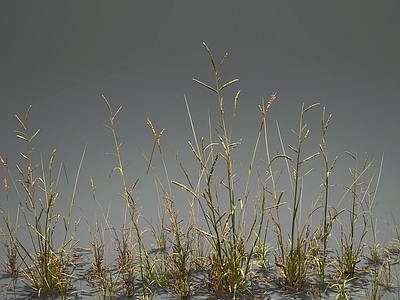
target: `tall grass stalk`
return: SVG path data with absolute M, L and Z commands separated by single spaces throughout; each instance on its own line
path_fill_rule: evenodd
M 334 220 L 338 214 L 335 214 L 333 217 L 329 212 L 329 220 L 328 217 L 328 203 L 330 184 L 330 176 L 339 156 L 335 156 L 335 157 L 332 163 L 330 163 L 328 153 L 328 149 L 326 139 L 326 134 L 332 115 L 330 114 L 325 120 L 325 107 L 323 107 L 322 112 L 322 116 L 321 120 L 322 126 L 322 142 L 319 146 L 321 153 L 323 157 L 325 168 L 323 179 L 323 189 L 324 195 L 323 214 L 322 225 L 323 229 L 322 234 L 322 260 L 317 262 L 317 265 L 319 269 L 319 274 L 321 283 L 325 283 L 325 275 L 327 264 L 327 249 L 328 243 Z
M 241 143 L 241 140 L 232 142 L 232 134 L 234 121 L 236 117 L 236 109 L 240 94 L 240 89 L 236 94 L 233 104 L 233 113 L 230 127 L 227 126 L 223 100 L 221 94 L 222 90 L 238 81 L 238 79 L 234 79 L 220 85 L 219 72 L 227 56 L 226 52 L 220 63 L 216 65 L 212 54 L 207 45 L 203 43 L 211 61 L 214 73 L 215 88 L 197 79 L 192 79 L 196 82 L 214 92 L 217 96 L 221 121 L 216 129 L 216 135 L 222 150 L 213 156 L 210 169 L 206 164 L 207 154 L 203 139 L 202 142 L 202 148 L 197 152 L 192 146 L 192 150 L 199 162 L 201 170 L 204 171 L 205 187 L 202 195 L 206 205 L 199 201 L 200 206 L 208 228 L 208 232 L 201 231 L 208 237 L 215 252 L 210 258 L 211 283 L 217 289 L 221 289 L 233 293 L 233 298 L 236 299 L 237 292 L 244 289 L 245 285 L 246 277 L 250 269 L 250 262 L 245 253 L 245 249 L 250 239 L 244 236 L 244 222 L 237 224 L 236 216 L 239 204 L 240 210 L 244 209 L 242 202 L 236 199 L 235 193 L 234 172 L 234 159 L 231 152 Z M 222 187 L 226 188 L 229 207 L 229 212 L 221 211 L 219 202 L 218 187 L 215 183 L 216 179 L 215 168 L 220 157 L 224 160 L 226 168 L 226 181 L 221 181 Z M 211 138 L 209 145 L 210 149 L 210 154 L 213 155 L 214 143 Z M 217 190 L 213 191 L 214 186 Z M 250 226 L 254 227 L 255 223 Z M 251 228 L 249 232 L 253 232 Z
M 295 159 L 290 158 L 284 151 L 282 156 L 285 158 L 287 163 L 288 173 L 294 175 L 290 176 L 293 189 L 293 204 L 291 208 L 291 222 L 289 239 L 287 243 L 284 242 L 283 233 L 278 208 L 276 210 L 276 214 L 271 216 L 275 226 L 278 240 L 278 251 L 275 257 L 276 264 L 281 270 L 286 286 L 290 288 L 301 288 L 305 282 L 310 265 L 311 258 L 308 253 L 309 227 L 306 223 L 301 226 L 299 220 L 300 210 L 299 210 L 302 198 L 302 183 L 303 179 L 311 170 L 305 172 L 301 172 L 301 168 L 303 164 L 317 156 L 319 152 L 313 154 L 303 158 L 302 153 L 302 147 L 309 134 L 309 130 L 307 129 L 307 125 L 303 123 L 304 114 L 312 108 L 320 104 L 316 103 L 306 107 L 303 102 L 300 114 L 299 124 L 299 128 L 298 132 L 294 132 L 297 137 L 297 143 L 296 147 L 288 144 L 289 149 L 293 151 L 295 155 Z M 283 192 L 275 200 L 276 206 L 280 203 Z M 288 161 L 294 161 L 294 165 L 289 168 Z M 270 172 L 272 173 L 272 167 Z
M 358 156 L 346 151 L 347 154 L 355 161 L 355 168 L 349 168 L 349 172 L 352 179 L 352 182 L 350 186 L 344 186 L 346 192 L 340 202 L 344 199 L 348 192 L 351 196 L 351 207 L 349 211 L 349 234 L 346 234 L 346 229 L 344 223 L 341 221 L 340 253 L 338 259 L 338 270 L 341 276 L 345 278 L 350 278 L 354 276 L 356 269 L 356 265 L 360 262 L 361 258 L 360 256 L 364 248 L 364 238 L 368 231 L 367 225 L 368 221 L 366 214 L 369 211 L 362 209 L 366 202 L 366 198 L 371 192 L 371 185 L 374 177 L 365 179 L 364 180 L 366 174 L 376 160 L 370 160 L 366 154 L 361 169 L 358 165 L 359 163 Z M 361 231 L 359 237 L 356 236 L 356 229 L 361 225 Z M 360 217 L 362 221 L 360 225 L 358 224 Z

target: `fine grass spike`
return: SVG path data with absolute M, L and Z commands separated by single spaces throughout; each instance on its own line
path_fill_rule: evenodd
M 24 133 L 19 134 L 19 132 L 17 132 L 16 137 L 23 140 L 23 141 L 28 142 L 28 140 L 25 135 Z
M 24 124 L 26 125 L 28 120 L 29 113 L 32 107 L 32 104 L 30 104 L 27 109 L 24 120 Z M 27 127 L 23 128 L 26 129 L 26 128 Z
M 104 153 L 107 155 L 113 156 L 117 156 L 117 154 L 109 152 Z
M 228 55 L 228 53 L 226 52 L 217 69 L 216 68 L 216 73 L 219 73 L 219 71 L 223 64 L 225 60 Z
M 29 142 L 31 142 L 34 138 L 40 131 L 40 129 L 38 129 L 31 137 L 28 141 Z
M 298 150 L 294 148 L 294 147 L 289 144 L 288 143 L 288 147 L 296 153 L 298 153 Z
M 275 93 L 272 93 L 266 107 L 265 112 L 266 113 L 269 109 L 271 106 L 273 102 L 276 98 L 277 92 L 273 92 Z
M 308 157 L 301 160 L 300 163 L 301 164 L 310 160 L 320 154 L 321 153 L 317 152 L 309 156 Z
M 317 103 L 312 104 L 306 108 L 304 109 L 302 113 L 304 114 L 306 112 L 310 109 L 316 106 L 320 105 L 321 104 L 317 102 Z
M 238 91 L 235 96 L 234 102 L 233 113 L 233 117 L 235 118 L 236 116 L 237 102 L 239 98 L 241 91 L 242 90 L 238 90 Z
M 16 166 L 16 167 L 21 176 L 24 177 L 24 173 L 21 168 L 17 163 Z
M 218 91 L 212 87 L 205 83 L 195 78 L 192 79 L 192 80 L 205 87 L 209 89 L 218 94 Z
M 49 164 L 49 170 L 51 170 L 53 165 L 54 157 L 55 157 L 56 149 L 53 149 L 50 159 Z
M 189 140 L 188 142 L 189 146 L 191 149 L 196 158 L 201 165 L 203 169 L 204 167 L 205 169 L 205 166 L 200 157 L 194 148 L 191 142 Z
M 223 91 L 221 90 L 228 86 L 239 81 L 239 79 L 234 79 L 222 85 L 218 90 L 218 92 L 219 92 Z
M 198 197 L 199 196 L 195 193 L 196 192 L 187 187 L 183 184 L 175 181 L 173 180 L 170 182 L 180 187 L 188 192 L 192 195 L 197 199 Z
M 22 157 L 28 161 L 30 161 L 30 158 L 21 152 L 20 153 L 20 154 Z
M 109 125 L 105 124 L 102 125 L 104 126 L 108 129 L 112 131 L 112 129 Z
M 111 119 L 113 122 L 115 118 L 122 108 L 122 106 L 120 106 L 114 114 Z
M 211 52 L 209 48 L 205 42 L 203 42 L 203 44 L 207 51 L 211 60 L 211 61 L 213 68 L 215 74 L 219 73 L 217 72 L 217 68 L 216 68 L 212 53 Z
M 26 126 L 19 117 L 18 115 L 15 115 L 16 118 L 23 128 L 26 130 Z
M 350 156 L 355 160 L 357 159 L 355 155 L 354 155 L 348 151 L 346 151 L 344 152 Z
M 338 155 L 337 157 L 336 155 L 330 167 L 330 173 L 332 171 L 338 159 Z
M 29 105 L 27 110 L 25 114 L 24 122 L 22 122 L 22 121 L 17 114 L 16 116 L 15 114 L 16 119 L 17 119 L 24 129 L 25 130 L 27 129 L 26 125 L 28 118 L 29 112 L 32 106 L 33 105 Z
M 112 114 L 112 110 L 111 106 L 108 101 L 106 97 L 103 95 L 102 96 L 102 97 L 106 104 L 109 110 L 110 114 L 111 116 Z
M 328 119 L 327 117 L 326 123 L 324 118 L 325 112 L 325 106 L 323 109 L 322 128 L 323 126 L 323 134 L 325 134 L 329 125 L 329 123 L 332 117 L 332 114 L 329 114 Z
M 271 164 L 278 158 L 284 158 L 290 161 L 292 161 L 292 160 L 288 155 L 282 154 L 278 154 L 271 158 L 270 163 Z

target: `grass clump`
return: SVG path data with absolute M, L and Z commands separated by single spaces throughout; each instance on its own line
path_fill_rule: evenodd
M 220 114 L 220 121 L 215 129 L 216 135 L 214 139 L 210 126 L 210 141 L 205 145 L 205 139 L 201 138 L 200 142 L 197 141 L 195 129 L 192 124 L 195 141 L 195 147 L 190 142 L 191 149 L 196 158 L 199 165 L 199 172 L 204 183 L 203 190 L 199 188 L 194 190 L 180 184 L 182 188 L 190 192 L 193 198 L 197 200 L 205 222 L 205 228 L 196 228 L 209 242 L 211 249 L 208 268 L 210 285 L 213 289 L 230 292 L 235 300 L 238 292 L 242 292 L 247 289 L 249 276 L 252 270 L 254 249 L 262 249 L 263 253 L 255 253 L 264 257 L 266 249 L 265 245 L 259 243 L 264 228 L 265 216 L 267 210 L 265 193 L 255 205 L 254 217 L 250 225 L 246 225 L 245 214 L 250 192 L 248 187 L 237 196 L 236 190 L 237 178 L 235 167 L 234 149 L 241 145 L 241 139 L 233 139 L 234 122 L 237 116 L 237 105 L 240 95 L 239 89 L 235 96 L 233 102 L 232 114 L 230 118 L 225 114 L 224 102 L 221 93 L 224 89 L 239 81 L 237 79 L 233 79 L 221 85 L 219 73 L 227 57 L 227 52 L 217 66 L 208 45 L 204 44 L 212 64 L 215 82 L 213 87 L 197 79 L 192 80 L 209 89 L 216 95 Z M 268 105 L 267 110 L 275 98 L 274 93 Z M 223 164 L 226 172 L 220 172 L 219 168 L 223 169 Z M 251 173 L 251 165 L 248 171 L 249 178 Z M 223 208 L 226 203 L 228 210 Z
M 389 248 L 379 245 L 376 238 L 377 226 L 372 213 L 382 165 L 377 179 L 369 174 L 375 161 L 366 157 L 361 163 L 356 155 L 347 152 L 354 166 L 349 169 L 350 181 L 347 185 L 332 184 L 332 174 L 338 162 L 338 156 L 331 157 L 328 153 L 327 134 L 332 115 L 327 115 L 323 106 L 321 121 L 322 139 L 315 152 L 308 149 L 310 132 L 306 119 L 320 104 L 301 105 L 298 127 L 293 143 L 285 144 L 277 122 L 278 144 L 274 153 L 269 139 L 268 116 L 278 93 L 272 93 L 265 104 L 264 98 L 259 106 L 261 119 L 248 167 L 241 168 L 236 155 L 238 148 L 248 144 L 238 137 L 235 130 L 241 91 L 237 90 L 230 105 L 224 101 L 223 93 L 239 81 L 235 78 L 221 84 L 220 74 L 228 53 L 217 64 L 209 47 L 203 43 L 212 66 L 214 84 L 209 84 L 194 77 L 193 81 L 211 91 L 216 99 L 217 121 L 208 116 L 208 131 L 201 137 L 192 119 L 189 102 L 184 96 L 193 137 L 188 150 L 192 153 L 197 176 L 184 165 L 164 137 L 165 128 L 157 131 L 149 117 L 147 123 L 154 139 L 153 147 L 149 155 L 142 153 L 154 178 L 158 209 L 158 223 L 148 222 L 149 228 L 141 227 L 143 219 L 139 196 L 133 195 L 140 179 L 128 184 L 127 175 L 129 163 L 125 163 L 121 153 L 122 137 L 117 134 L 116 121 L 122 107 L 114 110 L 105 96 L 102 96 L 109 113 L 109 122 L 104 125 L 111 134 L 114 150 L 107 154 L 116 161 L 109 177 L 117 175 L 120 180 L 119 196 L 122 201 L 121 225 L 110 219 L 112 206 L 104 209 L 97 198 L 94 180 L 90 180 L 93 198 L 101 212 L 101 221 L 96 218 L 94 226 L 85 218 L 92 239 L 90 243 L 92 254 L 87 279 L 98 299 L 127 298 L 149 299 L 156 297 L 158 292 L 165 292 L 181 299 L 193 298 L 199 290 L 214 297 L 259 299 L 280 292 L 305 294 L 322 299 L 331 292 L 339 299 L 350 299 L 356 286 L 363 286 L 367 299 L 379 299 L 393 291 L 394 266 L 398 261 L 398 233 L 395 247 Z M 26 143 L 27 151 L 19 153 L 27 166 L 16 165 L 18 177 L 14 176 L 6 158 L 0 157 L 8 176 L 4 181 L 7 201 L 12 197 L 18 200 L 18 207 L 15 217 L 9 211 L 3 214 L 5 227 L 2 231 L 6 253 L 6 271 L 12 277 L 22 276 L 38 296 L 54 292 L 64 295 L 73 287 L 72 281 L 76 278 L 71 252 L 77 244 L 75 237 L 80 218 L 73 222 L 71 216 L 75 201 L 75 192 L 85 150 L 78 169 L 69 209 L 65 216 L 57 213 L 58 186 L 65 168 L 62 162 L 55 171 L 56 149 L 52 153 L 46 165 L 41 156 L 38 163 L 34 163 L 34 148 L 31 144 L 39 130 L 30 135 L 27 126 L 29 107 L 24 119 L 16 117 L 22 129 L 16 132 L 18 138 Z M 304 210 L 305 189 L 313 165 L 321 156 L 323 164 L 319 192 L 309 211 Z M 371 228 L 374 242 L 369 247 L 370 264 L 359 269 L 365 253 L 365 237 Z M 336 186 L 344 187 L 344 196 L 334 207 L 331 203 L 332 188 Z M 179 212 L 181 197 L 187 200 L 187 214 Z M 171 173 L 170 158 L 182 174 Z M 284 187 L 280 181 L 284 174 L 288 177 Z M 58 232 L 62 232 L 62 241 L 54 240 Z M 272 233 L 277 245 L 268 243 Z M 313 227 L 313 218 L 318 218 L 317 226 Z M 27 241 L 21 237 L 23 232 L 28 235 Z M 109 262 L 110 250 L 114 258 Z M 148 234 L 155 241 L 149 242 Z
M 370 193 L 370 186 L 372 182 L 372 179 L 364 179 L 364 175 L 371 167 L 375 160 L 369 161 L 367 154 L 360 170 L 358 166 L 358 156 L 347 152 L 354 161 L 355 163 L 355 167 L 349 169 L 352 180 L 351 186 L 345 186 L 346 193 L 349 192 L 351 196 L 351 203 L 349 211 L 348 209 L 349 219 L 349 227 L 347 228 L 342 221 L 341 226 L 340 244 L 338 258 L 338 271 L 343 278 L 350 278 L 354 276 L 356 271 L 356 265 L 360 262 L 362 253 L 365 245 L 364 242 L 364 238 L 368 231 L 367 226 L 368 219 L 363 210 L 366 201 L 365 197 Z M 358 222 L 361 217 L 361 233 L 357 239 L 356 231 L 358 227 Z
M 7 264 L 8 272 L 13 276 L 22 274 L 28 285 L 36 291 L 38 295 L 53 292 L 63 293 L 72 288 L 73 271 L 74 267 L 70 258 L 70 252 L 77 242 L 74 237 L 79 224 L 80 217 L 71 225 L 71 214 L 75 199 L 76 182 L 72 195 L 69 212 L 63 216 L 55 213 L 55 207 L 59 196 L 57 189 L 64 166 L 62 162 L 54 178 L 53 172 L 56 150 L 53 150 L 47 165 L 46 166 L 41 155 L 38 164 L 33 159 L 34 149 L 32 142 L 41 130 L 36 130 L 33 134 L 29 134 L 27 123 L 31 106 L 29 106 L 23 119 L 15 115 L 22 128 L 16 131 L 16 136 L 26 144 L 27 152 L 19 152 L 26 164 L 25 168 L 17 164 L 18 177 L 14 176 L 9 166 L 7 158 L 1 157 L 1 161 L 5 167 L 14 192 L 10 200 L 11 192 L 9 188 L 9 184 L 5 182 L 7 201 L 14 201 L 15 197 L 18 204 L 14 226 L 10 212 L 4 216 L 7 256 Z M 62 239 L 56 243 L 54 239 L 56 232 L 61 232 Z M 78 178 L 84 154 L 77 173 Z M 22 230 L 26 237 L 20 235 Z
M 300 205 L 302 201 L 302 191 L 301 183 L 303 178 L 309 171 L 301 173 L 301 168 L 303 164 L 317 156 L 318 152 L 304 158 L 302 156 L 302 146 L 309 134 L 309 130 L 307 130 L 307 125 L 303 124 L 303 118 L 305 113 L 312 108 L 318 105 L 318 103 L 305 107 L 303 103 L 300 115 L 299 130 L 296 134 L 297 138 L 297 147 L 288 145 L 289 149 L 293 151 L 295 155 L 294 163 L 291 167 L 293 174 L 293 205 L 291 209 L 291 226 L 289 238 L 287 243 L 284 242 L 283 237 L 284 235 L 282 231 L 281 222 L 279 215 L 279 208 L 276 209 L 276 214 L 271 216 L 276 228 L 278 243 L 278 250 L 275 257 L 276 264 L 281 270 L 282 275 L 284 279 L 284 285 L 291 288 L 301 288 L 306 280 L 311 262 L 311 258 L 309 254 L 309 248 L 310 234 L 309 227 L 305 224 L 301 226 L 299 221 L 300 209 Z M 290 157 L 285 154 L 285 160 L 292 161 Z M 280 197 L 274 200 L 277 205 L 280 201 Z M 284 195 L 281 192 L 280 196 Z

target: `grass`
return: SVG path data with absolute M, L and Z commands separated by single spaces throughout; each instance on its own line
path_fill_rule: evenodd
M 235 148 L 241 144 L 241 139 L 237 140 L 232 139 L 234 123 L 236 116 L 236 108 L 240 95 L 240 89 L 236 94 L 233 103 L 233 112 L 230 120 L 231 124 L 227 125 L 227 119 L 225 115 L 224 104 L 221 94 L 222 90 L 238 81 L 238 79 L 233 79 L 223 84 L 220 84 L 219 72 L 227 56 L 227 53 L 217 66 L 209 48 L 204 44 L 210 58 L 213 67 L 215 83 L 213 87 L 197 79 L 192 79 L 197 83 L 211 90 L 216 96 L 221 119 L 216 129 L 216 139 L 220 143 L 214 142 L 210 129 L 210 141 L 206 144 L 201 140 L 201 148 L 195 140 L 196 148 L 190 144 L 193 153 L 198 161 L 200 174 L 204 183 L 204 190 L 199 192 L 181 184 L 175 183 L 190 193 L 200 206 L 206 225 L 206 229 L 196 228 L 208 240 L 212 250 L 210 257 L 210 284 L 214 289 L 226 291 L 232 293 L 232 297 L 236 299 L 238 291 L 243 291 L 246 287 L 246 281 L 251 271 L 253 251 L 258 239 L 255 235 L 259 236 L 262 229 L 265 213 L 265 196 L 258 207 L 262 210 L 257 212 L 247 232 L 246 230 L 245 213 L 248 191 L 243 191 L 244 199 L 237 199 L 235 192 L 235 175 L 233 152 Z M 216 171 L 216 166 L 221 158 L 225 167 L 224 180 L 217 179 L 219 175 Z M 228 200 L 229 210 L 225 212 L 219 198 Z M 194 138 L 196 138 L 195 130 L 193 126 Z
M 302 165 L 317 156 L 318 152 L 310 155 L 304 158 L 302 156 L 302 146 L 309 134 L 309 130 L 307 130 L 307 125 L 303 124 L 303 120 L 304 114 L 319 104 L 314 104 L 307 107 L 303 104 L 300 115 L 299 130 L 296 134 L 297 138 L 297 146 L 295 147 L 288 144 L 288 148 L 295 153 L 295 160 L 283 153 L 283 158 L 291 162 L 294 161 L 294 165 L 290 166 L 293 172 L 292 182 L 293 190 L 293 204 L 291 208 L 291 227 L 289 238 L 286 244 L 283 239 L 284 235 L 282 229 L 278 205 L 280 202 L 280 197 L 274 200 L 277 206 L 275 215 L 270 215 L 275 225 L 278 242 L 278 249 L 275 256 L 276 265 L 280 268 L 283 277 L 285 281 L 284 285 L 290 288 L 299 288 L 303 286 L 311 263 L 311 259 L 308 246 L 310 237 L 310 233 L 306 224 L 301 225 L 299 221 L 300 209 L 300 205 L 302 201 L 302 179 L 309 171 L 301 173 Z M 270 180 L 276 180 L 272 176 Z
M 27 124 L 31 106 L 29 106 L 23 119 L 16 115 L 17 120 L 22 128 L 16 131 L 16 136 L 26 144 L 26 152 L 19 152 L 25 163 L 25 167 L 16 164 L 16 168 L 19 174 L 19 179 L 15 179 L 9 166 L 8 160 L 1 157 L 1 161 L 5 167 L 16 196 L 12 201 L 17 201 L 18 205 L 14 226 L 9 212 L 4 216 L 7 256 L 7 272 L 14 276 L 22 273 L 29 286 L 36 291 L 38 295 L 50 292 L 64 293 L 72 287 L 71 283 L 73 276 L 73 266 L 70 261 L 70 252 L 77 242 L 74 237 L 79 223 L 80 217 L 71 225 L 71 212 L 74 205 L 76 185 L 74 187 L 71 199 L 69 212 L 63 216 L 55 214 L 54 210 L 59 195 L 57 191 L 63 167 L 62 162 L 55 178 L 53 174 L 53 165 L 55 160 L 56 150 L 54 149 L 46 166 L 41 155 L 38 163 L 33 161 L 34 148 L 32 142 L 39 132 L 39 129 L 30 135 Z M 54 242 L 57 227 L 62 227 L 57 233 L 62 234 L 63 238 L 60 244 L 56 246 Z M 7 201 L 11 201 L 8 196 L 9 191 L 8 179 L 4 179 Z M 19 233 L 23 229 L 28 238 L 21 239 Z M 75 178 L 78 179 L 84 152 Z M 17 259 L 24 268 L 18 268 Z
M 319 103 L 301 106 L 298 127 L 290 144 L 285 142 L 277 122 L 278 145 L 270 145 L 269 114 L 278 93 L 272 93 L 266 103 L 262 100 L 259 106 L 261 117 L 254 142 L 243 140 L 236 134 L 235 123 L 240 113 L 239 107 L 241 91 L 237 90 L 230 105 L 225 102 L 223 96 L 225 90 L 238 84 L 237 78 L 222 82 L 220 72 L 227 58 L 227 52 L 218 64 L 209 47 L 203 43 L 212 66 L 213 84 L 197 79 L 192 80 L 212 93 L 215 98 L 215 108 L 219 113 L 218 120 L 208 119 L 208 132 L 199 133 L 193 121 L 189 101 L 184 97 L 194 140 L 188 143 L 194 158 L 188 169 L 164 137 L 164 128 L 158 131 L 148 117 L 147 122 L 155 143 L 150 153 L 141 152 L 148 165 L 147 174 L 152 173 L 158 198 L 158 223 L 150 222 L 148 228 L 141 226 L 146 219 L 141 214 L 141 199 L 134 194 L 140 179 L 127 183 L 127 172 L 131 172 L 129 162 L 125 162 L 122 151 L 122 137 L 117 132 L 118 118 L 122 105 L 115 111 L 104 95 L 103 100 L 109 113 L 108 123 L 104 125 L 110 134 L 114 150 L 106 154 L 116 161 L 109 174 L 120 178 L 119 194 L 123 208 L 120 227 L 109 217 L 112 207 L 104 208 L 98 198 L 94 181 L 90 181 L 94 201 L 102 216 L 92 224 L 82 211 L 88 232 L 92 236 L 90 266 L 86 278 L 93 287 L 93 298 L 110 299 L 121 297 L 147 299 L 155 298 L 160 291 L 180 299 L 188 299 L 205 292 L 211 297 L 260 299 L 274 293 L 283 297 L 288 293 L 298 293 L 320 299 L 335 294 L 335 299 L 350 299 L 361 285 L 367 299 L 380 299 L 388 295 L 396 296 L 394 286 L 397 273 L 399 235 L 396 226 L 393 246 L 389 248 L 377 243 L 377 222 L 373 210 L 382 168 L 382 161 L 377 173 L 373 169 L 374 161 L 366 156 L 361 162 L 356 154 L 347 153 L 353 164 L 349 169 L 349 181 L 344 183 L 331 182 L 339 157 L 328 154 L 328 128 L 333 115 L 327 115 L 325 106 L 321 111 L 321 143 L 312 151 L 308 142 L 311 130 L 307 127 L 307 117 L 319 108 Z M 13 173 L 6 158 L 0 157 L 6 171 L 4 184 L 7 206 L 17 202 L 17 210 L 3 210 L 4 225 L 1 229 L 6 257 L 5 270 L 9 277 L 21 277 L 38 297 L 55 293 L 64 297 L 71 296 L 76 288 L 72 282 L 78 277 L 72 254 L 79 241 L 74 238 L 82 217 L 72 217 L 79 175 L 85 154 L 84 150 L 78 169 L 68 212 L 64 214 L 57 212 L 58 187 L 66 170 L 63 163 L 55 170 L 56 150 L 52 151 L 47 164 L 40 154 L 38 159 L 32 143 L 40 130 L 30 133 L 27 124 L 31 105 L 23 118 L 15 116 L 22 129 L 16 131 L 17 138 L 25 142 L 27 151 L 19 153 L 25 165 L 16 164 L 17 176 Z M 312 166 L 322 159 L 321 187 L 310 210 L 306 211 L 303 204 L 308 177 L 314 171 Z M 251 145 L 248 167 L 241 166 L 236 155 L 237 148 Z M 340 186 L 344 192 L 341 200 L 331 205 L 332 189 Z M 184 197 L 188 205 L 184 215 L 177 209 L 177 200 Z M 372 231 L 372 242 L 367 248 L 364 239 Z M 169 171 L 177 166 L 182 176 Z M 276 239 L 276 246 L 269 243 L 270 238 Z M 368 255 L 370 264 L 361 263 Z M 286 177 L 288 183 L 281 184 L 282 177 Z M 60 242 L 55 240 L 55 235 L 63 237 Z M 194 167 L 198 176 L 192 176 Z M 154 242 L 148 244 L 149 236 Z

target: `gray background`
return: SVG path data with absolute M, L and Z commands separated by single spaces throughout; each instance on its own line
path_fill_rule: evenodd
M 380 189 L 377 198 L 377 213 L 390 223 L 392 214 L 400 221 L 399 146 L 400 8 L 397 1 L 137 1 L 116 2 L 95 1 L 3 1 L 0 5 L 0 154 L 9 159 L 10 165 L 23 162 L 18 153 L 25 150 L 25 145 L 14 136 L 14 129 L 19 129 L 15 114 L 22 117 L 29 104 L 33 104 L 29 124 L 30 133 L 42 129 L 34 142 L 36 159 L 41 152 L 46 162 L 53 148 L 57 148 L 57 162 L 65 161 L 70 183 L 60 186 L 60 209 L 67 210 L 75 174 L 83 148 L 87 142 L 87 150 L 77 192 L 77 202 L 89 221 L 93 218 L 93 203 L 89 179 L 95 179 L 98 200 L 106 207 L 111 203 L 119 220 L 121 200 L 116 193 L 121 190 L 117 173 L 108 178 L 115 161 L 104 153 L 114 150 L 111 135 L 102 124 L 108 121 L 108 111 L 100 95 L 105 94 L 115 110 L 121 104 L 123 108 L 116 122 L 119 134 L 124 136 L 122 152 L 124 160 L 132 162 L 127 170 L 129 182 L 140 178 L 136 193 L 140 197 L 146 219 L 157 219 L 155 208 L 157 202 L 152 175 L 146 175 L 147 164 L 139 148 L 149 157 L 154 140 L 146 122 L 147 115 L 158 131 L 166 127 L 164 137 L 189 170 L 196 163 L 187 144 L 192 137 L 183 94 L 187 96 L 199 136 L 207 136 L 207 120 L 208 108 L 212 113 L 214 125 L 217 119 L 218 107 L 215 95 L 192 81 L 193 76 L 212 85 L 213 75 L 209 59 L 201 42 L 206 41 L 218 62 L 227 51 L 228 57 L 221 72 L 222 82 L 238 77 L 241 81 L 225 91 L 225 102 L 228 108 L 237 89 L 241 89 L 235 138 L 243 137 L 243 145 L 237 153 L 245 175 L 260 123 L 258 104 L 273 92 L 278 91 L 277 97 L 269 113 L 270 131 L 276 136 L 275 120 L 279 121 L 280 128 L 286 143 L 294 143 L 293 129 L 297 129 L 301 104 L 322 103 L 305 118 L 312 131 L 309 142 L 311 153 L 317 151 L 320 140 L 320 110 L 323 105 L 333 116 L 328 133 L 329 156 L 339 155 L 335 179 L 338 184 L 348 183 L 350 162 L 344 151 L 356 153 L 362 158 L 364 152 L 378 159 L 385 153 Z M 315 174 L 310 176 L 315 188 L 309 192 L 310 203 L 317 198 L 323 164 L 319 156 Z M 172 179 L 182 179 L 179 170 L 170 158 Z M 7 206 L 3 191 L 0 200 L 2 205 Z M 390 226 L 382 225 L 382 231 L 390 232 Z M 159 164 L 159 157 L 154 156 L 154 165 Z M 272 144 L 271 149 L 276 150 L 279 144 Z M 6 176 L 5 170 L 1 169 L 2 178 Z

